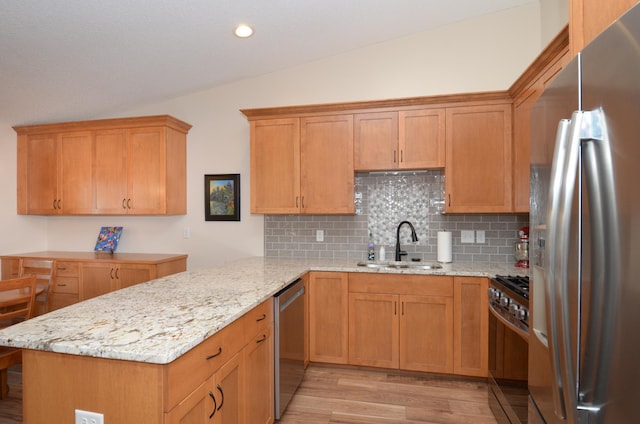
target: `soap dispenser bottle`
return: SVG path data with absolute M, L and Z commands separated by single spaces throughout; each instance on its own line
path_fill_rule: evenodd
M 369 235 L 368 253 L 367 258 L 370 262 L 371 261 L 375 260 L 375 246 L 373 242 L 371 232 Z
M 379 260 L 383 261 L 386 260 L 386 253 L 384 245 L 381 245 L 379 249 L 379 254 L 378 256 Z

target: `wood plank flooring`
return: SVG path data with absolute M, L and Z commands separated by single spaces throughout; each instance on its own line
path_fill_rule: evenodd
M 307 369 L 303 382 L 288 407 L 279 424 L 398 424 L 402 423 L 417 424 L 497 424 L 488 406 L 488 389 L 484 380 L 459 378 L 439 375 L 314 364 Z M 9 367 L 8 375 L 10 388 L 8 399 L 0 400 L 0 424 L 22 424 L 22 391 L 20 366 Z
M 365 369 L 314 364 L 308 368 L 303 381 L 280 421 L 279 424 L 385 424 L 398 423 L 421 424 L 497 424 L 488 406 L 488 387 L 484 380 L 468 379 L 438 375 L 385 370 Z

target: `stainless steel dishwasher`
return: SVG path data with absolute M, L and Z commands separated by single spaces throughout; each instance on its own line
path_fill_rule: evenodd
M 299 386 L 304 374 L 304 287 L 302 279 L 298 279 L 275 295 L 274 309 L 275 333 L 274 345 L 275 353 L 275 418 L 279 419 Z

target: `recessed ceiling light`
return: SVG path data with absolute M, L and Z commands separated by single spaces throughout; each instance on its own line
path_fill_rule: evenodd
M 254 32 L 252 28 L 248 25 L 244 24 L 239 24 L 235 29 L 234 33 L 237 37 L 242 38 L 246 38 L 250 37 L 253 33 Z

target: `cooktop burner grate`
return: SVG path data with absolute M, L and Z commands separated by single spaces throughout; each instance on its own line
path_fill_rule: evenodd
M 508 289 L 528 300 L 529 298 L 529 278 L 526 276 L 505 276 L 497 275 L 493 280 Z

